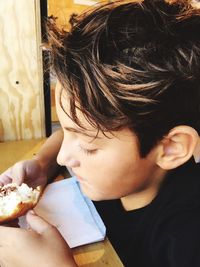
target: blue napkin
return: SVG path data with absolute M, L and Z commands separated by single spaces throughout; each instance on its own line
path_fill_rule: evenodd
M 55 226 L 60 232 L 71 248 L 86 244 L 95 242 L 103 240 L 105 238 L 106 230 L 105 226 L 96 209 L 92 201 L 88 198 L 82 194 L 79 184 L 75 177 L 70 178 L 55 182 L 50 184 L 46 187 L 44 192 L 40 200 L 34 210 L 39 215 L 51 224 Z M 26 225 L 24 222 L 24 217 L 20 221 L 20 226 L 26 229 Z

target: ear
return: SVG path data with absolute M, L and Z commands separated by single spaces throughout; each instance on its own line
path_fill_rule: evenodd
M 200 163 L 200 138 L 199 136 L 198 141 L 197 143 L 193 154 L 195 162 L 198 163 Z
M 183 164 L 189 160 L 192 156 L 195 150 L 199 140 L 199 137 L 197 131 L 193 128 L 192 127 L 183 125 L 184 126 L 177 126 L 175 127 L 162 139 L 157 148 L 157 165 L 161 167 L 163 169 L 168 170 L 173 169 Z

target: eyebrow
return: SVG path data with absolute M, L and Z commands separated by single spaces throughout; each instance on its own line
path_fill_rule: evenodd
M 97 139 L 95 138 L 100 139 L 102 138 L 98 136 L 98 133 L 95 135 L 90 134 L 84 131 L 83 129 L 70 127 L 64 127 L 64 129 L 70 132 L 72 132 L 80 134 L 85 136 L 90 137 L 94 139 Z

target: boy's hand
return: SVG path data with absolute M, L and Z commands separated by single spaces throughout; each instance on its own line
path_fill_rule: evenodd
M 39 185 L 45 185 L 47 182 L 47 171 L 44 169 L 42 167 L 36 159 L 30 159 L 32 160 L 27 160 L 18 162 L 8 169 L 3 173 L 0 176 L 0 185 L 4 185 L 8 183 L 16 183 L 19 185 L 24 182 L 28 184 L 29 186 L 34 187 L 38 186 Z
M 56 228 L 49 224 L 40 217 L 31 212 L 27 213 L 27 221 L 30 227 L 29 230 L 14 228 L 0 226 L 0 266 L 7 267 L 34 267 L 38 266 L 47 267 L 77 267 L 72 255 L 71 251 L 69 247 Z

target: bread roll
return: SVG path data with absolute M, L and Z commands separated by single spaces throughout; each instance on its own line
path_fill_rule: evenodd
M 0 223 L 4 223 L 10 221 L 19 217 L 20 216 L 24 215 L 28 210 L 33 208 L 37 203 L 39 199 L 39 197 L 41 193 L 41 188 L 39 187 L 35 188 L 37 189 L 30 188 L 27 184 L 23 183 L 19 186 L 14 183 L 10 183 L 3 186 L 0 186 Z

